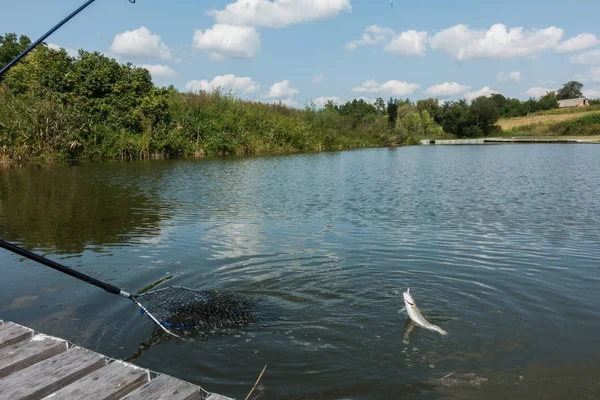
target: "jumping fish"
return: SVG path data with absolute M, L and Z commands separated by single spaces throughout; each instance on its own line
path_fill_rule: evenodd
M 403 293 L 405 308 L 401 309 L 400 311 L 406 310 L 410 319 L 417 325 L 429 330 L 435 331 L 445 336 L 448 333 L 440 327 L 436 325 L 430 323 L 423 317 L 414 300 L 410 293 L 410 289 L 407 289 L 407 291 Z

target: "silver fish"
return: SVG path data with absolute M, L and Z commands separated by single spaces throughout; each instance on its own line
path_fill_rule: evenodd
M 408 314 L 409 318 L 417 325 L 429 330 L 435 331 L 445 336 L 448 333 L 440 327 L 436 325 L 430 323 L 423 317 L 414 300 L 410 293 L 410 289 L 407 289 L 407 291 L 403 293 L 403 296 L 405 305 L 405 309 Z M 404 308 L 401 310 L 399 311 L 404 311 Z

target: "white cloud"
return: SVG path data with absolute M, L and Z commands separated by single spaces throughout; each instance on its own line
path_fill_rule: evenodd
M 418 32 L 414 30 L 410 30 L 401 33 L 401 34 L 394 37 L 384 48 L 385 51 L 394 54 L 408 56 L 421 56 L 425 55 L 427 51 L 426 44 L 428 40 L 428 34 L 426 31 Z
M 588 89 L 590 90 L 585 90 L 582 92 L 583 94 L 586 98 L 593 99 L 600 98 L 600 89 Z
M 178 76 L 178 73 L 167 65 L 152 65 L 144 64 L 137 66 L 148 70 L 152 76 L 153 80 L 157 85 L 170 83 L 170 81 Z
M 519 82 L 520 82 L 522 77 L 520 72 L 518 71 L 514 71 L 507 74 L 507 73 L 502 72 L 497 75 L 497 78 L 498 82 L 508 81 Z
M 362 100 L 370 104 L 374 104 L 376 101 L 376 99 L 374 98 L 370 98 L 362 96 L 361 96 L 356 99 L 357 100 Z
M 272 85 L 266 97 L 272 99 L 280 99 L 284 98 L 291 99 L 300 92 L 296 89 L 295 89 L 290 86 L 291 82 L 288 80 L 283 80 Z
M 582 33 L 563 42 L 558 45 L 556 50 L 559 52 L 571 52 L 583 50 L 593 46 L 600 45 L 600 41 L 594 34 Z
M 461 85 L 455 82 L 444 82 L 446 83 L 431 86 L 425 90 L 425 93 L 430 96 L 443 98 L 448 97 L 453 97 L 463 93 L 471 89 L 471 87 L 466 85 Z
M 58 50 L 65 49 L 65 50 L 69 56 L 74 58 L 77 57 L 78 57 L 78 50 L 71 48 L 67 47 L 63 47 L 53 43 L 49 43 L 47 44 L 48 48 L 49 48 L 53 50 Z
M 313 78 L 312 82 L 315 83 L 320 83 L 324 81 L 325 75 L 326 74 L 322 73 Z
M 354 51 L 358 46 L 363 45 L 372 45 L 380 43 L 386 40 L 391 37 L 395 34 L 394 30 L 376 25 L 372 25 L 366 28 L 362 36 L 359 40 L 352 41 L 346 44 L 345 49 Z
M 596 69 L 592 69 L 590 73 L 590 80 L 594 82 L 600 82 L 600 68 L 594 68 Z
M 354 92 L 365 93 L 374 93 L 382 95 L 397 96 L 407 96 L 412 94 L 418 89 L 419 85 L 414 83 L 409 83 L 396 80 L 391 80 L 382 84 L 372 80 L 366 80 L 361 86 L 355 87 L 351 90 Z
M 578 64 L 600 65 L 600 50 L 594 50 L 588 52 L 582 53 L 571 57 L 571 62 Z
M 297 101 L 291 98 L 287 98 L 289 99 L 279 99 L 274 102 L 276 103 L 280 103 L 288 107 L 295 107 L 298 105 Z
M 331 101 L 335 104 L 339 104 L 343 103 L 343 101 L 340 97 L 334 96 L 322 96 L 313 100 L 313 101 L 318 108 L 323 108 L 327 102 Z
M 260 47 L 260 34 L 253 27 L 216 24 L 213 27 L 204 31 L 198 29 L 194 31 L 193 45 L 197 49 L 208 51 L 213 59 L 219 60 L 226 57 L 242 59 L 250 59 L 255 57 Z
M 212 10 L 208 13 L 214 16 L 217 23 L 242 26 L 261 26 L 277 28 L 281 28 L 292 24 L 332 17 L 343 11 L 351 11 L 351 7 L 350 0 L 276 0 L 272 1 L 266 0 L 238 0 L 233 3 L 228 4 L 224 10 Z
M 479 59 L 524 58 L 531 58 L 548 49 L 556 47 L 563 35 L 564 31 L 556 27 L 550 27 L 545 29 L 525 31 L 522 27 L 507 29 L 505 25 L 495 24 L 488 30 L 472 30 L 466 25 L 461 24 L 438 32 L 430 40 L 431 48 L 445 51 L 460 60 Z
M 221 75 L 214 77 L 211 81 L 205 80 L 193 80 L 186 83 L 185 88 L 192 92 L 206 91 L 208 92 L 220 87 L 225 91 L 231 90 L 239 94 L 248 94 L 254 92 L 259 89 L 259 84 L 250 78 L 248 77 L 238 77 L 232 74 L 227 74 L 225 75 Z
M 159 58 L 163 60 L 168 60 L 172 58 L 171 51 L 162 41 L 159 35 L 153 34 L 143 26 L 135 30 L 115 35 L 114 41 L 109 49 L 114 54 L 126 57 L 143 58 Z
M 547 93 L 556 91 L 553 89 L 542 87 L 533 87 L 524 92 L 530 97 L 536 97 L 536 98 L 545 96 Z
M 464 93 L 464 98 L 469 101 L 471 101 L 479 97 L 484 96 L 490 96 L 491 94 L 500 93 L 496 91 L 487 86 L 485 86 L 478 90 Z

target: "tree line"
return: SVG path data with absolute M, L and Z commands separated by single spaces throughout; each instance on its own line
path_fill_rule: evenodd
M 557 107 L 557 97 L 553 94 L 523 102 L 496 94 L 489 97 L 440 103 L 436 98 L 416 101 L 389 98 L 387 102 L 379 97 L 373 104 L 358 98 L 340 105 L 329 102 L 321 108 L 309 104 L 303 109 L 238 99 L 235 95 L 217 90 L 210 93 L 182 93 L 173 87 L 159 88 L 153 84 L 149 71 L 129 63 L 122 64 L 98 52 L 79 51 L 77 57 L 70 57 L 64 49 L 56 50 L 42 44 L 9 71 L 0 82 L 0 159 L 46 162 L 80 159 L 126 159 L 196 155 L 237 154 L 323 150 L 394 145 L 416 142 L 421 137 L 451 135 L 458 137 L 472 137 L 490 135 L 497 128 L 494 124 L 502 116 L 516 116 Z M 7 64 L 32 42 L 26 37 L 10 33 L 0 37 L 0 66 Z

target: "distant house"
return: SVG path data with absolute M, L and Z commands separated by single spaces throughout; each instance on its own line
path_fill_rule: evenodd
M 590 104 L 588 100 L 584 98 L 574 98 L 576 99 L 572 99 L 560 100 L 558 102 L 558 108 L 568 108 L 583 107 L 590 106 Z

